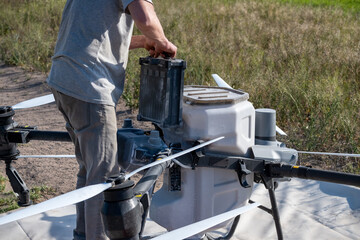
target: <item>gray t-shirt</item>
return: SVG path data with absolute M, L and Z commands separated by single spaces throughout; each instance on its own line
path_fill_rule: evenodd
M 52 67 L 47 82 L 53 88 L 65 94 L 87 102 L 116 106 L 123 90 L 129 47 L 131 39 L 133 27 L 133 21 L 130 15 L 125 12 L 126 6 L 134 0 L 68 0 L 64 9 L 58 37 L 54 55 L 52 59 Z

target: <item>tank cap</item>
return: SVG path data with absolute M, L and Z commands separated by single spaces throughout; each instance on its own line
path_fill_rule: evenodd
M 122 128 L 133 128 L 132 120 L 130 119 L 124 119 L 123 125 Z
M 161 140 L 159 131 L 155 130 L 152 130 L 150 133 L 148 142 L 153 145 L 157 146 L 161 146 L 162 145 L 162 141 Z
M 219 87 L 201 86 L 192 85 L 190 86 L 184 86 L 184 92 L 183 94 L 185 102 L 191 104 L 234 104 L 240 102 L 245 101 L 249 99 L 248 93 L 238 90 L 226 88 Z

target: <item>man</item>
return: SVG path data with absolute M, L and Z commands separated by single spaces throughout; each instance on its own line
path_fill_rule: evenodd
M 116 136 L 117 128 L 115 107 L 123 90 L 128 53 L 128 49 L 146 48 L 152 57 L 167 54 L 174 58 L 178 49 L 165 36 L 163 30 L 154 10 L 151 0 L 68 0 L 64 9 L 51 70 L 47 81 L 53 92 L 58 107 L 67 122 L 67 129 L 75 145 L 75 150 L 79 168 L 77 183 L 77 188 L 104 182 L 110 175 L 119 173 L 119 168 L 117 164 L 117 141 Z M 77 215 L 76 229 L 74 231 L 74 239 L 107 239 L 103 229 L 100 211 L 103 200 L 101 194 L 76 205 Z M 133 22 L 144 35 L 132 36 Z

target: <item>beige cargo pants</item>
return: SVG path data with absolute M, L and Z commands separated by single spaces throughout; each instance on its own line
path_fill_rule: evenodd
M 79 188 L 90 185 L 105 182 L 110 175 L 118 174 L 120 170 L 117 163 L 117 140 L 116 136 L 117 132 L 116 112 L 113 106 L 104 105 L 85 102 L 63 94 L 53 89 L 53 93 L 58 107 L 67 122 L 66 127 L 75 146 L 75 152 L 79 168 L 76 188 Z M 100 211 L 103 201 L 103 193 L 76 205 L 77 220 L 76 221 L 76 229 L 74 229 L 74 240 L 83 239 L 89 240 L 94 239 L 100 240 L 107 238 L 104 232 Z

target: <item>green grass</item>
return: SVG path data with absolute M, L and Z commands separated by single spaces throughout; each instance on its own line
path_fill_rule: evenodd
M 0 192 L 4 192 L 6 184 L 7 179 L 4 177 L 0 175 Z
M 17 208 L 18 208 L 17 201 L 17 199 L 13 192 L 5 192 L 5 189 L 6 183 L 8 180 L 8 179 L 0 175 L 0 214 L 6 212 L 13 210 Z
M 360 83 L 360 22 L 356 15 L 339 9 L 318 8 L 264 1 L 231 1 L 224 5 L 222 1 L 192 1 L 186 3 L 187 11 L 182 10 L 181 4 L 167 1 L 159 1 L 158 7 L 167 36 L 179 46 L 179 57 L 187 60 L 189 66 L 185 74 L 186 84 L 199 84 L 214 85 L 210 73 L 217 73 L 235 88 L 243 89 L 248 92 L 256 108 L 265 107 L 277 109 L 278 125 L 290 134 L 290 145 L 297 149 L 327 151 L 359 152 L 359 109 L 360 97 L 359 93 Z
M 6 183 L 7 181 L 8 183 L 8 179 L 0 175 L 0 214 L 6 212 L 13 210 L 18 208 L 17 202 L 17 198 L 13 192 L 11 191 L 5 191 Z
M 250 100 L 256 108 L 269 107 L 277 110 L 277 124 L 290 135 L 286 140 L 289 146 L 300 150 L 360 153 L 360 108 L 360 1 L 331 1 L 319 0 L 315 1 L 285 0 L 188 0 L 178 1 L 156 0 L 154 4 L 168 38 L 178 46 L 178 57 L 187 61 L 188 68 L 185 73 L 185 84 L 194 84 L 215 85 L 210 74 L 217 73 L 233 87 L 245 90 L 250 96 Z M 7 63 L 47 72 L 49 70 L 62 10 L 65 0 L 0 0 L 0 49 L 1 59 Z M 136 107 L 139 87 L 139 69 L 138 58 L 148 55 L 145 50 L 135 50 L 130 52 L 125 90 L 123 96 L 129 106 Z M 343 159 L 342 165 L 355 172 L 360 168 L 355 159 Z
M 14 210 L 20 207 L 18 206 L 17 201 L 17 197 L 11 192 L 6 192 L 8 193 L 1 194 L 0 203 L 0 214 L 3 213 Z
M 19 208 L 18 203 L 18 199 L 14 192 L 10 190 L 6 191 L 5 186 L 6 188 L 6 183 L 8 182 L 8 178 L 4 177 L 0 175 L 0 214 L 3 213 Z M 49 195 L 53 196 L 55 192 L 51 187 L 43 186 L 37 186 L 30 189 L 30 198 L 33 202 L 35 204 L 40 202 L 45 199 L 47 199 Z
M 307 5 L 317 7 L 340 8 L 346 11 L 351 11 L 357 13 L 360 11 L 360 1 L 358 0 L 278 0 L 281 2 L 285 3 L 289 3 L 297 5 Z
M 52 196 L 55 194 L 55 190 L 51 187 L 45 186 L 34 186 L 36 187 L 32 187 L 30 191 L 30 198 L 35 204 L 47 199 L 49 195 Z
M 49 70 L 51 63 L 50 59 L 53 53 L 63 6 L 66 1 L 56 0 L 0 0 L 0 55 L 2 60 L 9 64 L 22 66 L 31 70 L 33 69 L 45 72 Z

